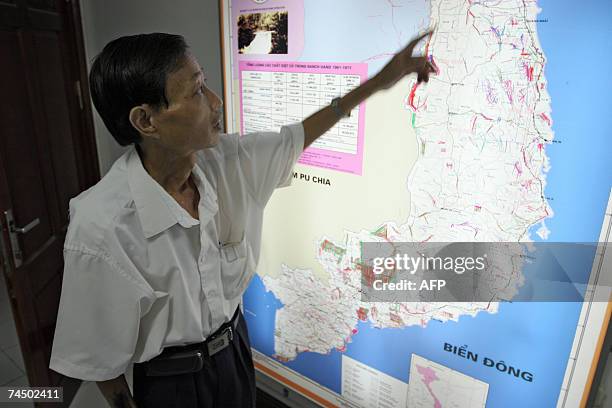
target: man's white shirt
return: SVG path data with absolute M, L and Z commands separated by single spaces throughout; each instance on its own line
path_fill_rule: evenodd
M 293 167 L 303 150 L 304 136 L 302 124 L 295 124 L 281 128 L 280 133 L 257 133 L 246 135 L 221 135 L 217 146 L 198 153 L 197 162 L 192 172 L 200 195 L 199 220 L 194 219 L 146 172 L 134 147 L 120 157 L 102 181 L 70 201 L 70 222 L 64 247 L 65 263 L 61 297 L 50 364 L 50 368 L 67 376 L 93 381 L 109 380 L 123 374 L 131 363 L 147 361 L 161 353 L 164 347 L 181 345 L 203 341 L 223 323 L 229 321 L 255 271 L 260 252 L 263 210 L 275 187 L 291 184 Z

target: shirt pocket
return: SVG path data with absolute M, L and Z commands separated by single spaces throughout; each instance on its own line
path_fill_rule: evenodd
M 223 284 L 224 297 L 229 300 L 241 295 L 245 289 L 254 273 L 255 269 L 252 260 L 253 258 L 246 238 L 244 236 L 239 242 L 222 244 L 220 248 L 220 253 L 221 273 Z

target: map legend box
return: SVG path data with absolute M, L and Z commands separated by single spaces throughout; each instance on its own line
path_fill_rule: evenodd
M 407 384 L 372 367 L 368 366 L 349 357 L 342 355 L 342 396 L 358 406 L 365 408 L 406 408 Z

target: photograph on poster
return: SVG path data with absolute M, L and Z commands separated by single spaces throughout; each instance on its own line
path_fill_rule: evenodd
M 249 14 L 243 14 L 238 17 L 238 48 L 240 54 L 287 54 L 288 50 L 288 12 L 282 12 L 257 13 Z

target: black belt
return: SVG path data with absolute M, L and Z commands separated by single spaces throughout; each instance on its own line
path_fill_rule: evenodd
M 231 320 L 225 323 L 220 327 L 203 342 L 179 346 L 166 347 L 161 354 L 146 362 L 139 364 L 144 367 L 144 371 L 147 376 L 163 376 L 192 373 L 202 370 L 204 359 L 209 358 L 229 346 L 234 339 L 240 313 L 240 308 L 238 307 Z

